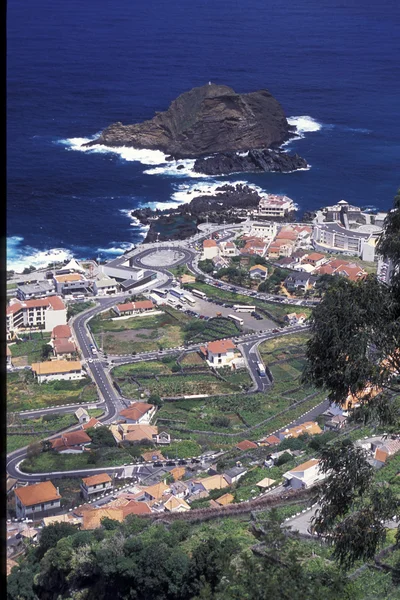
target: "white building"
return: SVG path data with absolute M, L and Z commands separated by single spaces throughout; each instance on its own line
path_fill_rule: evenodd
M 50 332 L 58 325 L 65 325 L 67 322 L 67 310 L 63 301 L 59 296 L 51 296 L 51 297 L 34 300 L 20 301 L 16 299 L 11 300 L 6 312 L 6 316 L 7 338 L 12 337 L 12 333 L 22 331 L 26 329 L 41 329 L 46 332 Z
M 375 257 L 375 245 L 371 240 L 374 238 L 372 233 L 358 231 L 347 229 L 336 223 L 326 223 L 322 224 L 315 224 L 312 237 L 314 248 L 322 252 L 332 252 L 350 255 L 360 256 L 364 260 L 374 261 Z
M 57 294 L 67 295 L 78 294 L 86 294 L 90 291 L 90 282 L 80 273 L 70 273 L 68 274 L 54 275 L 54 280 Z
M 251 279 L 260 279 L 265 280 L 268 275 L 268 268 L 262 265 L 255 265 L 249 268 L 249 274 Z
M 119 286 L 116 280 L 108 276 L 104 276 L 95 280 L 93 283 L 93 291 L 95 295 L 104 296 L 116 294 L 118 292 Z
M 139 402 L 135 402 L 129 407 L 119 412 L 120 416 L 126 424 L 132 424 L 149 423 L 151 418 L 156 410 L 156 406 L 146 403 Z
M 294 212 L 296 209 L 294 203 L 291 199 L 286 196 L 276 195 L 268 193 L 266 197 L 261 199 L 258 206 L 258 215 L 264 217 L 269 217 L 282 218 L 287 216 L 290 212 Z
M 269 240 L 274 239 L 277 233 L 277 224 L 273 222 L 266 222 L 262 223 L 252 223 L 249 235 L 260 238 L 264 240 Z
M 220 242 L 219 247 L 219 252 L 222 257 L 230 257 L 235 256 L 239 253 L 238 252 L 236 245 L 231 241 L 228 241 L 224 242 Z
M 80 407 L 76 412 L 75 410 L 75 415 L 78 420 L 80 424 L 87 423 L 90 421 L 90 417 L 87 411 L 87 410 L 82 407 Z
M 47 297 L 55 294 L 55 287 L 53 281 L 42 280 L 44 281 L 37 281 L 30 283 L 19 284 L 17 288 L 17 298 L 22 301 L 31 300 L 29 299 Z
M 288 486 L 289 485 L 294 489 L 308 488 L 318 481 L 324 478 L 319 469 L 319 459 L 311 459 L 287 472 L 283 476 Z
M 78 380 L 85 377 L 85 373 L 82 368 L 81 361 L 54 360 L 52 361 L 48 361 L 36 363 L 33 363 L 31 367 L 34 374 L 37 377 L 38 383 L 45 383 L 49 381 L 60 380 Z
M 60 507 L 61 496 L 50 480 L 44 482 L 17 488 L 14 490 L 16 502 L 16 514 L 17 518 L 35 518 L 37 515 L 44 516 L 44 513 L 50 514 Z
M 200 350 L 206 358 L 208 364 L 212 367 L 218 368 L 232 365 L 232 361 L 234 360 L 236 347 L 232 340 L 228 339 L 226 340 L 219 340 L 207 343 L 206 346 L 200 348 Z
M 112 490 L 112 480 L 110 476 L 106 473 L 101 473 L 89 477 L 83 478 L 80 486 L 83 497 L 87 500 L 99 494 L 103 494 L 108 492 Z
M 219 255 L 219 249 L 216 241 L 212 239 L 207 239 L 203 241 L 203 252 L 202 259 L 204 260 L 209 259 L 211 260 Z

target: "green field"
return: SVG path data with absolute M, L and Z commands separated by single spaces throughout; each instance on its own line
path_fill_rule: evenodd
M 23 370 L 17 372 L 7 373 L 7 412 L 16 412 L 75 403 L 81 403 L 96 402 L 98 398 L 96 387 L 89 378 L 75 381 L 56 381 L 42 384 L 38 384 L 34 379 L 33 374 L 27 370 Z
M 255 297 L 248 296 L 225 290 L 200 282 L 196 282 L 194 283 L 184 284 L 183 288 L 192 289 L 197 289 L 205 293 L 208 298 L 239 304 L 245 304 L 254 305 L 265 310 L 274 318 L 279 321 L 283 321 L 284 316 L 289 313 L 295 312 L 299 308 L 280 304 L 276 304 L 261 300 Z M 304 312 L 308 317 L 311 313 L 311 310 L 301 306 L 301 312 Z
M 21 366 L 30 365 L 35 362 L 39 362 L 43 360 L 42 355 L 42 347 L 50 342 L 51 335 L 50 333 L 40 332 L 33 332 L 26 335 L 26 341 L 19 341 L 9 346 L 12 356 L 14 366 Z

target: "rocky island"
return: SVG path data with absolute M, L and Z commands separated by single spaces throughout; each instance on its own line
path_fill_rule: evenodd
M 139 123 L 127 125 L 117 122 L 106 128 L 97 139 L 83 145 L 87 146 L 104 145 L 110 147 L 133 147 L 137 149 L 159 150 L 167 154 L 169 160 L 195 159 L 194 171 L 212 175 L 236 172 L 267 171 L 287 172 L 308 166 L 305 160 L 278 150 L 280 145 L 295 135 L 293 127 L 289 125 L 280 103 L 266 90 L 240 94 L 228 86 L 209 83 L 186 92 L 177 97 L 166 111 L 157 113 L 152 119 Z

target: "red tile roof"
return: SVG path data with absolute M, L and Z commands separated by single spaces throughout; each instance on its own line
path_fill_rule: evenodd
M 67 325 L 59 325 L 55 327 L 54 327 L 52 331 L 52 337 L 53 339 L 66 338 L 70 338 L 72 334 L 71 331 L 70 327 Z
M 55 340 L 54 341 L 54 350 L 55 350 L 57 354 L 70 354 L 74 352 L 75 352 L 76 348 L 74 343 L 67 340 L 69 339 L 65 338 L 59 338 Z
M 212 353 L 215 354 L 224 353 L 230 350 L 234 350 L 236 347 L 232 340 L 230 339 L 226 339 L 228 340 L 219 340 L 207 343 L 207 350 Z
M 103 483 L 108 483 L 112 481 L 110 476 L 106 473 L 102 473 L 98 474 L 95 474 L 95 475 L 84 478 L 82 478 L 83 483 L 88 487 Z
M 24 506 L 30 506 L 60 499 L 61 497 L 54 486 L 51 481 L 47 481 L 35 484 L 24 487 L 16 488 L 15 493 L 18 497 Z
M 236 448 L 237 448 L 243 451 L 250 449 L 253 449 L 259 447 L 254 442 L 247 440 L 243 440 L 243 441 L 237 444 Z
M 137 402 L 129 407 L 120 411 L 120 415 L 131 420 L 138 420 L 144 415 L 148 412 L 154 409 L 154 405 L 140 402 Z
M 216 241 L 212 239 L 207 239 L 203 241 L 203 246 L 204 248 L 211 247 L 216 247 L 217 245 Z
M 101 422 L 97 419 L 93 417 L 86 423 L 82 424 L 82 429 L 86 430 L 96 426 L 97 425 L 101 425 Z
M 18 312 L 18 310 L 26 308 L 36 308 L 43 307 L 45 308 L 50 307 L 55 310 L 60 310 L 65 309 L 65 305 L 61 298 L 57 296 L 51 296 L 51 297 L 39 299 L 13 302 L 7 309 L 7 314 Z
M 84 444 L 91 442 L 91 439 L 87 433 L 83 430 L 78 430 L 63 434 L 58 438 L 53 439 L 51 442 L 53 449 L 62 449 L 66 447 L 78 446 Z

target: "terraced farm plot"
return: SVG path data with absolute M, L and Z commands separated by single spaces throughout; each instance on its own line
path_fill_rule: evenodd
M 305 355 L 306 347 L 306 343 L 310 337 L 309 332 L 303 332 L 270 339 L 259 345 L 259 351 L 263 359 L 267 364 L 277 360 L 294 357 L 302 357 Z
M 19 372 L 7 373 L 7 412 L 14 412 L 43 408 L 50 406 L 61 406 L 66 404 L 79 403 L 96 402 L 98 398 L 96 387 L 89 379 L 74 381 L 51 382 L 43 384 L 39 384 L 33 379 L 33 375 L 29 372 L 24 370 Z

